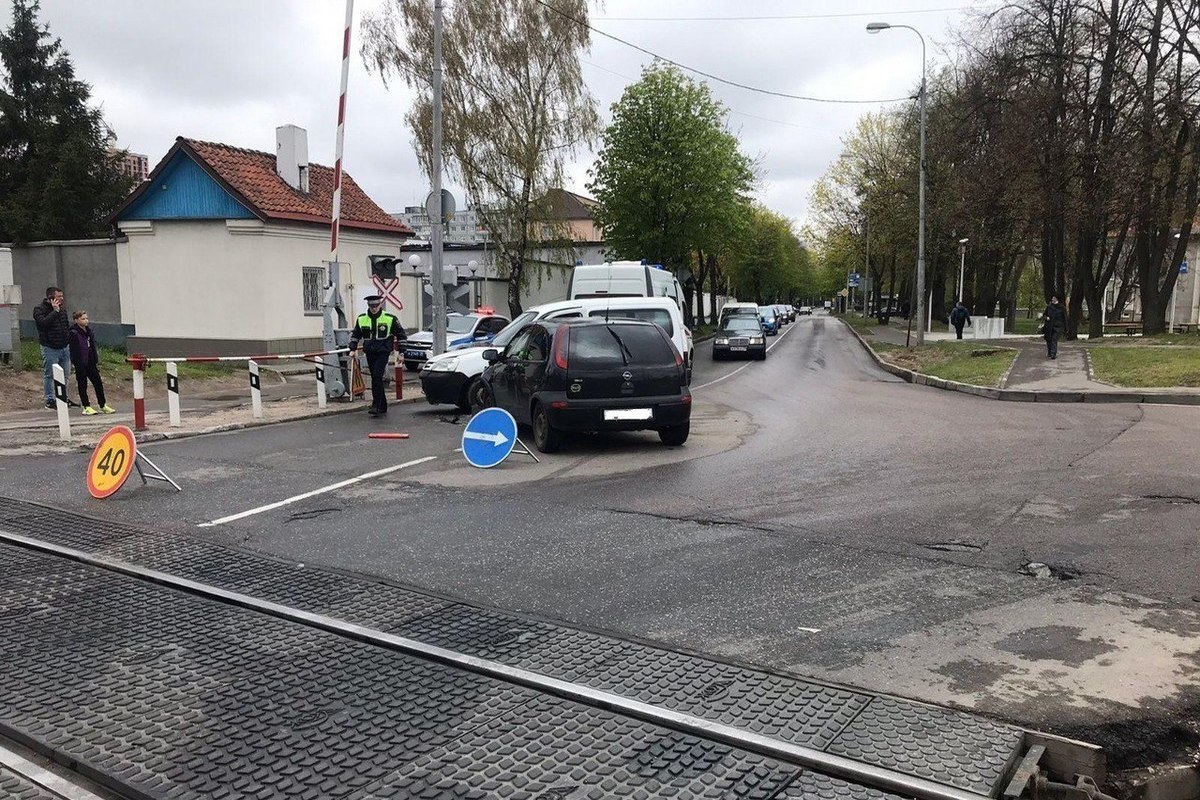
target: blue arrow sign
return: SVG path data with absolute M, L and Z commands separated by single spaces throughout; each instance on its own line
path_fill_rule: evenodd
M 477 468 L 491 468 L 501 463 L 512 452 L 517 441 L 517 426 L 515 420 L 509 412 L 500 408 L 489 408 L 478 412 L 467 424 L 462 435 L 462 451 L 468 463 Z

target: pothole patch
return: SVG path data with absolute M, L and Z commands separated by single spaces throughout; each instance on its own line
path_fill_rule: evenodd
M 1040 579 L 1054 579 L 1064 581 L 1075 580 L 1084 574 L 1080 569 L 1067 565 L 1051 565 L 1040 562 L 1030 562 L 1017 569 L 1019 573 Z

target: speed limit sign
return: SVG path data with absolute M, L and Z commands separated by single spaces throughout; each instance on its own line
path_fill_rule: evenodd
M 136 456 L 136 444 L 133 433 L 128 427 L 119 425 L 112 428 L 101 438 L 91 457 L 86 474 L 87 489 L 92 496 L 102 500 L 119 490 L 133 470 Z

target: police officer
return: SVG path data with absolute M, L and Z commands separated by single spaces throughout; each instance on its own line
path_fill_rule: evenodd
M 384 384 L 384 372 L 394 343 L 405 338 L 406 334 L 397 317 L 383 310 L 383 298 L 377 294 L 365 298 L 369 311 L 358 316 L 349 345 L 350 352 L 353 358 L 361 339 L 371 377 L 372 404 L 368 412 L 372 416 L 387 414 L 387 402 Z

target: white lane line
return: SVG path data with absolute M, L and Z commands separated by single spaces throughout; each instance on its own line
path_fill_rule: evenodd
M 750 366 L 754 362 L 747 362 L 747 363 L 725 375 L 701 385 L 692 387 L 692 391 L 699 390 L 723 381 L 729 378 Z M 773 347 L 775 347 L 790 331 L 794 324 L 777 337 L 777 339 L 767 349 L 768 354 Z
M 429 456 L 367 473 L 279 501 L 207 522 L 198 524 L 198 527 L 211 527 L 275 509 L 315 496 L 323 494 L 373 478 L 381 476 L 436 459 L 438 456 Z
M 821 628 L 803 627 L 799 627 L 795 630 L 812 633 L 817 633 L 821 632 Z

